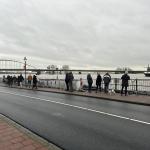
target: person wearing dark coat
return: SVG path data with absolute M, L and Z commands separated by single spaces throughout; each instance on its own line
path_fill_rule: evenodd
M 17 78 L 14 74 L 13 79 L 13 84 L 15 85 L 17 81 Z
M 3 82 L 6 82 L 6 79 L 4 74 L 3 77 Z
M 18 86 L 20 86 L 20 76 L 18 76 L 17 79 Z
M 108 93 L 109 88 L 109 84 L 111 80 L 111 75 L 110 77 L 109 73 L 107 73 L 103 76 L 104 86 L 104 92 L 107 93 Z
M 93 80 L 91 75 L 90 72 L 87 76 L 88 87 L 88 91 L 90 94 L 92 86 L 93 82 Z
M 65 80 L 66 86 L 66 90 L 69 91 L 69 73 L 66 73 Z
M 10 87 L 12 87 L 13 83 L 13 78 L 14 77 L 10 76 Z
M 74 77 L 72 72 L 69 72 L 68 75 L 68 79 L 69 91 L 72 92 L 73 92 L 73 83 Z
M 98 74 L 96 80 L 96 93 L 98 90 L 99 89 L 101 93 L 101 85 L 102 79 L 100 74 Z
M 125 97 L 127 94 L 127 88 L 129 85 L 128 81 L 130 80 L 130 77 L 127 73 L 126 71 L 124 75 L 123 74 L 121 78 L 122 82 L 121 97 L 123 94 L 123 90 L 125 87 Z
M 33 84 L 32 89 L 36 88 L 37 90 L 37 78 L 35 74 L 33 77 Z
M 7 77 L 7 81 L 9 88 L 11 84 L 11 78 L 9 74 Z
M 22 83 L 24 80 L 24 78 L 21 73 L 19 77 L 18 75 L 18 86 L 22 87 Z

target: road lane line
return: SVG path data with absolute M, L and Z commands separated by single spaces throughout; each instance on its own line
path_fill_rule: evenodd
M 47 99 L 40 98 L 36 97 L 32 97 L 32 96 L 25 95 L 14 93 L 4 91 L 0 91 L 0 93 L 8 94 L 17 96 L 24 97 L 32 99 L 36 99 L 40 101 L 45 101 L 57 104 L 71 107 L 80 109 L 93 112 L 105 115 L 114 117 L 122 119 L 129 120 L 135 122 L 141 123 L 143 124 L 150 125 L 150 122 L 147 122 L 135 119 L 122 116 L 109 113 L 105 112 L 92 109 L 79 106 L 69 104 L 55 101 Z

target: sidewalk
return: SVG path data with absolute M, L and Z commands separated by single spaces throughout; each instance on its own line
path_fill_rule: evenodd
M 101 99 L 113 101 L 117 101 L 126 103 L 130 103 L 143 105 L 150 106 L 150 96 L 137 95 L 133 94 L 132 95 L 124 96 L 125 95 L 121 96 L 121 95 L 117 93 L 113 94 L 114 93 L 110 94 L 105 94 L 104 92 L 100 92 L 96 93 L 97 92 L 93 91 L 90 93 L 86 92 L 88 91 L 83 92 L 77 91 L 71 92 L 65 91 L 61 89 L 47 88 L 39 88 L 36 90 L 40 91 L 49 92 L 58 93 L 72 95 L 80 96 L 89 97 Z
M 0 150 L 61 150 L 55 146 L 54 145 L 49 143 L 45 140 L 19 125 L 11 120 L 0 114 Z
M 122 96 L 118 93 L 112 94 L 114 93 L 110 94 L 107 94 L 103 92 L 97 92 L 93 91 L 90 93 L 86 92 L 88 91 L 81 92 L 79 91 L 69 92 L 62 89 L 52 88 L 38 87 L 37 91 L 49 92 L 63 94 L 73 95 L 80 96 L 89 97 L 94 98 L 107 100 L 112 101 L 117 101 L 127 103 L 129 103 L 143 105 L 150 106 L 150 96 L 146 95 L 139 95 L 131 94 L 133 95 L 124 96 L 124 95 Z M 24 88 L 20 88 L 18 89 L 22 89 L 33 90 L 30 88 L 23 87 Z M 17 86 L 16 88 L 18 88 Z
M 89 97 L 101 99 L 113 101 L 117 101 L 126 103 L 130 103 L 142 105 L 150 106 L 150 96 L 146 95 L 136 95 L 134 94 L 126 96 L 122 96 L 118 93 L 112 94 L 105 94 L 104 92 L 100 92 L 96 93 L 97 92 L 93 91 L 90 93 L 86 92 L 88 91 L 82 92 L 79 91 L 69 92 L 62 89 L 52 88 L 39 87 L 37 90 L 37 91 L 50 92 L 62 94 L 74 95 L 79 96 Z M 22 89 L 24 89 L 31 90 L 33 89 L 28 89 L 30 88 L 23 87 Z M 6 86 L 6 83 L 5 85 L 0 84 L 2 86 Z M 17 87 L 13 87 L 16 88 L 17 88 L 21 89 L 21 88 Z

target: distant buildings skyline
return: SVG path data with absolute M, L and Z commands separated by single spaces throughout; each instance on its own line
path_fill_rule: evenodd
M 22 62 L 12 59 L 13 60 L 9 59 L 0 59 L 0 69 L 6 68 L 4 69 L 10 69 L 14 67 L 14 69 L 24 69 L 24 63 L 26 63 L 22 61 Z M 43 69 L 48 70 L 56 71 L 57 70 L 71 70 L 69 69 L 73 70 L 71 69 L 80 70 L 94 70 L 93 68 L 73 68 L 72 66 L 66 65 L 57 65 L 51 64 L 46 67 L 42 68 L 39 68 L 31 65 L 27 63 L 27 68 Z M 104 69 L 98 69 L 100 68 L 94 69 L 97 70 L 111 70 L 122 71 L 126 70 L 131 71 L 137 70 L 138 69 L 134 69 L 130 67 L 117 67 L 113 69 L 102 68 Z M 142 70 L 145 70 L 146 66 L 145 68 Z

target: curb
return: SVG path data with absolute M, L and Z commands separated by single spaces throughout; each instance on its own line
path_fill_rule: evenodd
M 10 125 L 14 127 L 27 136 L 33 140 L 43 145 L 49 150 L 62 150 L 62 149 L 53 144 L 49 142 L 39 135 L 38 135 L 30 130 L 21 125 L 9 117 L 0 113 L 0 119 L 5 121 L 6 122 Z
M 70 92 L 60 91 L 52 91 L 48 90 L 36 89 L 35 91 L 47 92 L 54 93 L 64 94 L 77 96 L 88 97 L 99 99 L 103 99 L 108 101 L 112 101 L 126 103 L 134 104 L 146 106 L 150 106 L 150 104 L 142 102 L 138 102 L 126 100 L 123 100 L 112 98 L 100 96 L 87 95 L 83 95 L 79 93 L 75 93 L 71 92 L 70 94 Z M 31 90 L 33 89 L 29 89 L 22 87 L 24 88 L 12 87 L 13 88 L 27 90 Z M 2 87 L 6 87 L 8 86 L 4 86 Z
M 121 100 L 112 98 L 108 98 L 101 96 L 86 95 L 79 94 L 75 93 L 59 92 L 55 91 L 39 90 L 36 91 L 48 92 L 55 93 L 63 94 L 72 95 L 86 97 L 94 98 L 99 99 L 103 99 L 108 101 L 112 101 L 126 103 L 135 104 L 139 105 L 150 106 L 150 104 L 141 102 L 137 102 L 125 100 Z

